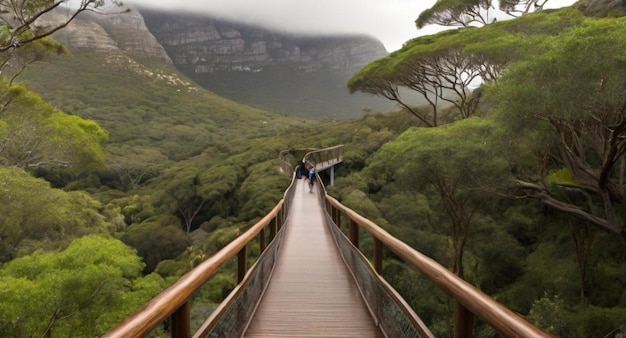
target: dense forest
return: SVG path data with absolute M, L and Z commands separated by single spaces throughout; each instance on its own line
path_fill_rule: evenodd
M 428 255 L 545 331 L 559 337 L 623 337 L 626 333 L 626 252 L 625 248 L 626 102 L 626 17 L 623 10 L 601 11 L 589 3 L 558 10 L 539 10 L 526 1 L 503 2 L 496 8 L 513 16 L 510 20 L 488 21 L 492 1 L 441 1 L 425 12 L 416 14 L 418 27 L 431 24 L 448 25 L 452 29 L 407 41 L 403 48 L 362 68 L 346 84 L 351 91 L 379 95 L 397 103 L 398 111 L 370 113 L 354 121 L 305 120 L 263 111 L 223 99 L 187 80 L 171 66 L 97 53 L 69 52 L 50 36 L 54 29 L 32 29 L 32 19 L 48 12 L 50 2 L 26 1 L 27 5 L 0 24 L 0 102 L 0 337 L 88 337 L 101 335 L 265 215 L 280 200 L 291 179 L 279 171 L 279 151 L 306 149 L 345 144 L 344 160 L 329 193 L 424 254 Z M 384 275 L 438 337 L 452 337 L 452 301 L 391 255 L 384 263 Z M 194 299 L 193 313 L 209 312 L 236 284 L 236 262 L 214 277 Z M 477 322 L 477 337 L 498 337 L 497 333 Z M 102 1 L 86 1 L 78 10 L 104 10 Z

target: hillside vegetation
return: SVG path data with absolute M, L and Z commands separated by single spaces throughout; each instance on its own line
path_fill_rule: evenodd
M 280 200 L 291 179 L 279 170 L 278 153 L 289 148 L 297 162 L 305 149 L 345 144 L 344 161 L 336 170 L 335 187 L 329 187 L 329 193 L 416 249 L 428 255 L 542 329 L 558 337 L 622 337 L 626 331 L 626 252 L 624 248 L 624 177 L 626 77 L 626 19 L 618 17 L 591 19 L 572 9 L 525 14 L 518 19 L 417 38 L 408 42 L 402 49 L 364 67 L 347 84 L 350 90 L 385 96 L 404 109 L 382 113 L 371 113 L 357 120 L 335 121 L 295 118 L 242 105 L 205 90 L 167 64 L 131 58 L 117 52 L 76 52 L 56 57 L 52 63 L 32 63 L 12 84 L 3 80 L 0 96 L 4 105 L 0 115 L 0 215 L 0 335 L 9 337 L 101 335 L 203 260 L 210 256 L 263 216 Z M 384 277 L 399 291 L 438 337 L 452 336 L 453 302 L 390 254 L 383 263 Z M 236 285 L 236 262 L 229 262 L 194 299 L 193 313 L 199 317 L 213 308 Z M 469 92 L 464 79 L 444 76 L 461 72 L 483 78 L 481 88 Z M 497 333 L 478 321 L 476 337 L 498 337 Z M 419 104 L 392 94 L 408 91 L 432 104 Z M 361 246 L 366 250 L 374 244 L 364 234 Z M 436 68 L 440 73 L 419 76 Z M 248 250 L 258 255 L 258 246 Z

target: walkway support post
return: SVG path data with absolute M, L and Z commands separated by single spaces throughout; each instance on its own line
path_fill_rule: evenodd
M 382 241 L 374 236 L 371 237 L 373 237 L 374 247 L 373 259 L 374 263 L 374 268 L 376 272 L 380 275 L 382 275 L 382 271 L 383 251 L 383 246 L 384 248 Z
M 187 301 L 178 308 L 171 316 L 171 329 L 172 337 L 176 337 L 187 338 L 191 337 L 190 322 L 190 305 L 188 301 Z
M 473 313 L 466 308 L 462 305 L 457 302 L 455 310 L 455 337 L 462 338 L 473 338 L 473 331 L 474 317 Z
M 349 225 L 349 237 L 352 244 L 357 248 L 359 248 L 359 227 L 357 223 L 353 220 L 351 218 Z
M 245 246 L 239 251 L 238 256 L 238 283 L 240 283 L 244 278 L 247 271 L 247 247 Z

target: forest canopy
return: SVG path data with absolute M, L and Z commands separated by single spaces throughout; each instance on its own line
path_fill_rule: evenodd
M 11 54 L 13 69 L 6 65 L 0 90 L 0 293 L 0 332 L 9 336 L 101 335 L 262 217 L 281 199 L 291 179 L 279 170 L 278 153 L 293 150 L 293 161 L 301 161 L 301 150 L 345 144 L 344 161 L 336 170 L 335 186 L 327 187 L 330 194 L 556 337 L 584 337 L 623 334 L 626 323 L 626 252 L 624 248 L 624 197 L 626 105 L 626 20 L 620 17 L 590 18 L 573 8 L 551 11 L 535 9 L 532 1 L 500 2 L 498 8 L 509 11 L 514 19 L 497 21 L 474 17 L 493 1 L 443 1 L 419 16 L 417 25 L 448 21 L 454 29 L 407 41 L 403 48 L 360 69 L 347 84 L 349 90 L 381 95 L 399 104 L 396 112 L 372 112 L 355 121 L 303 121 L 243 106 L 193 86 L 169 66 L 135 62 L 132 71 L 125 65 L 107 63 L 108 55 L 76 52 L 72 55 L 47 35 L 30 41 L 37 32 L 14 34 L 19 24 L 4 23 L 0 41 L 20 37 L 22 54 Z M 393 256 L 386 256 L 382 273 L 438 336 L 452 336 L 452 301 Z M 206 315 L 236 284 L 236 267 L 230 264 L 194 297 L 194 316 Z M 182 85 L 173 86 L 145 76 L 150 72 L 180 76 Z M 493 330 L 477 322 L 475 336 L 494 337 Z M 53 3 L 36 2 L 40 11 Z M 363 247 L 374 246 L 370 239 L 363 240 Z M 51 64 L 34 62 L 51 58 Z

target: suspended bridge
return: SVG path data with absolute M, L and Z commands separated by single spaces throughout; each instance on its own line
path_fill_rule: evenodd
M 297 180 L 289 163 L 283 160 L 281 169 L 293 179 L 283 198 L 264 218 L 217 253 L 193 269 L 131 316 L 107 333 L 103 337 L 145 337 L 166 322 L 172 337 L 395 337 L 435 337 L 405 301 L 381 276 L 384 247 L 416 269 L 456 301 L 454 328 L 456 337 L 473 337 L 474 317 L 480 318 L 503 337 L 546 337 L 550 336 L 435 262 L 386 232 L 375 224 L 346 207 L 327 194 L 319 174 L 311 193 L 305 178 Z M 227 262 L 236 257 L 238 266 L 238 285 L 215 310 L 207 314 L 207 319 L 195 332 L 191 332 L 190 308 L 192 296 Z M 327 169 L 327 179 L 334 182 L 334 166 L 343 161 L 343 145 L 307 152 L 303 160 L 316 168 L 318 173 Z M 361 231 L 365 231 L 372 236 L 374 246 L 371 261 L 360 251 L 359 240 Z M 257 240 L 262 253 L 253 265 L 248 268 L 248 245 Z

